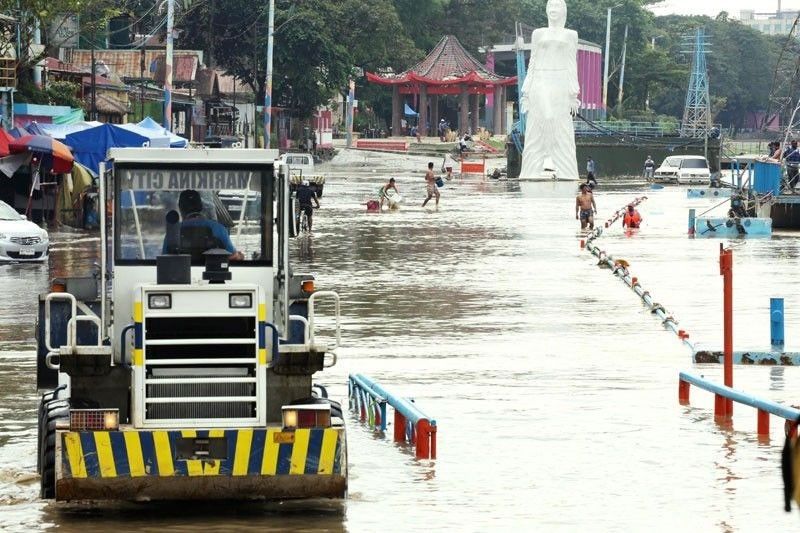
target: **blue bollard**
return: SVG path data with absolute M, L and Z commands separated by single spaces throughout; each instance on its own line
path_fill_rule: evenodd
M 785 338 L 784 335 L 784 298 L 770 298 L 770 326 L 772 351 L 783 351 Z

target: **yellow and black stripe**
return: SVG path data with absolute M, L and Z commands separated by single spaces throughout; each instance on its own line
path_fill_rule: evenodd
M 61 433 L 63 478 L 83 478 L 205 476 L 263 476 L 312 474 L 317 475 L 342 475 L 341 459 L 344 434 L 344 428 L 297 429 L 291 432 L 283 432 L 278 428 L 262 429 L 189 430 L 177 431 L 90 431 Z M 176 441 L 181 438 L 226 438 L 228 457 L 224 459 L 176 459 Z
M 134 304 L 133 314 L 134 322 L 134 340 L 133 363 L 134 366 L 139 366 L 143 365 L 143 330 L 143 307 L 141 301 L 135 301 Z

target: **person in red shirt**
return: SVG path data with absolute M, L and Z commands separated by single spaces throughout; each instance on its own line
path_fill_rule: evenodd
M 642 221 L 642 217 L 632 204 L 629 204 L 627 210 L 627 211 L 623 218 L 623 227 L 634 228 L 639 228 Z

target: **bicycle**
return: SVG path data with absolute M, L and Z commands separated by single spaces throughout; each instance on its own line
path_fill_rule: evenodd
M 298 236 L 303 233 L 308 233 L 309 229 L 308 222 L 308 218 L 306 213 L 304 209 L 301 209 L 299 214 L 297 228 L 298 226 Z
M 296 236 L 306 233 L 310 233 L 310 228 L 309 223 L 308 216 L 304 208 L 299 208 L 299 212 L 296 216 L 296 226 L 297 232 Z M 318 209 L 315 205 L 312 209 Z

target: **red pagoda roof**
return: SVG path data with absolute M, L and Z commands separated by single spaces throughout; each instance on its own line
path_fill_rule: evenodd
M 411 68 L 399 74 L 380 75 L 367 72 L 368 81 L 384 85 L 413 84 L 435 86 L 462 85 L 479 86 L 509 85 L 516 82 L 516 77 L 503 77 L 489 71 L 480 62 L 467 52 L 455 36 L 449 35 L 443 37 L 426 58 Z

